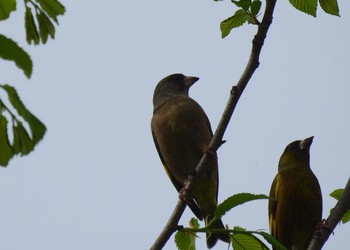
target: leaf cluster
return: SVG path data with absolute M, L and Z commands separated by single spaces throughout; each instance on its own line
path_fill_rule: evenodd
M 218 206 L 214 214 L 213 220 L 204 228 L 199 228 L 198 219 L 192 218 L 190 222 L 190 227 L 186 228 L 182 228 L 178 230 L 175 236 L 175 242 L 179 250 L 195 250 L 195 242 L 197 238 L 196 233 L 203 233 L 224 231 L 230 235 L 232 249 L 239 250 L 265 250 L 270 248 L 257 236 L 261 236 L 277 250 L 286 250 L 274 237 L 267 233 L 260 230 L 254 231 L 247 231 L 246 229 L 236 226 L 231 229 L 230 228 L 224 229 L 209 229 L 210 225 L 216 220 L 219 219 L 232 209 L 238 206 L 251 201 L 265 199 L 265 200 L 270 198 L 263 194 L 239 193 L 228 198 L 220 204 Z
M 26 38 L 29 44 L 33 43 L 37 46 L 41 41 L 44 45 L 47 41 L 49 36 L 53 39 L 55 34 L 55 27 L 53 23 L 54 22 L 58 25 L 58 15 L 63 15 L 65 11 L 64 5 L 55 0 L 25 0 L 25 8 L 26 6 L 25 15 Z M 35 14 L 35 19 L 34 16 L 33 11 Z
M 227 18 L 220 23 L 221 36 L 224 38 L 229 35 L 232 29 L 237 28 L 241 26 L 245 23 L 258 25 L 260 22 L 258 18 L 262 4 L 261 0 L 238 0 L 240 1 L 230 0 L 238 9 L 233 15 Z M 318 2 L 323 10 L 327 13 L 332 15 L 339 16 L 339 9 L 338 5 L 337 0 L 289 0 L 290 3 L 297 9 L 305 13 L 316 17 L 317 8 Z M 223 0 L 213 0 L 217 2 Z
M 6 93 L 8 97 L 7 103 L 0 99 L 0 166 L 7 166 L 10 159 L 17 155 L 26 155 L 33 151 L 38 142 L 43 138 L 46 131 L 45 125 L 27 109 L 19 97 L 16 90 L 8 84 L 0 84 L 0 89 Z M 64 6 L 56 0 L 24 0 L 25 8 L 24 18 L 25 22 L 26 38 L 28 44 L 34 43 L 36 46 L 40 43 L 45 44 L 49 37 L 54 38 L 55 32 L 54 22 L 58 26 L 58 21 L 57 17 L 64 14 L 65 10 Z M 33 63 L 28 53 L 24 50 L 13 40 L 1 34 L 0 35 L 0 58 L 14 62 L 19 69 L 21 69 L 27 78 L 31 77 L 33 69 Z M 16 0 L 0 1 L 0 21 L 8 19 L 11 13 L 16 10 Z M 10 133 L 13 137 L 10 143 Z
M 20 156 L 26 155 L 33 151 L 35 146 L 43 137 L 46 131 L 45 125 L 28 110 L 22 102 L 19 97 L 15 89 L 9 85 L 5 84 L 6 85 L 0 85 L 0 88 L 4 90 L 7 94 L 10 102 L 12 106 L 18 114 L 28 125 L 30 132 L 25 127 L 23 123 L 5 104 L 1 99 L 0 102 L 0 146 L 1 150 L 0 157 L 0 165 L 5 166 L 7 165 L 10 159 L 19 154 Z M 8 119 L 6 115 L 10 117 L 12 127 L 12 131 L 13 139 L 11 144 L 8 134 L 8 126 L 9 128 Z

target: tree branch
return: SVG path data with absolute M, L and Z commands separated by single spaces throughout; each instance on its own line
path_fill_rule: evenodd
M 218 149 L 222 143 L 223 136 L 231 118 L 234 110 L 238 102 L 240 97 L 256 69 L 259 67 L 259 58 L 261 50 L 269 28 L 272 22 L 274 7 L 275 9 L 276 0 L 267 0 L 263 19 L 260 25 L 259 24 L 257 33 L 252 42 L 252 48 L 249 60 L 243 73 L 236 86 L 233 86 L 229 99 L 220 121 L 209 146 L 214 152 Z M 152 246 L 150 250 L 155 250 L 162 249 L 173 233 L 177 230 L 179 221 L 183 213 L 186 206 L 185 202 L 180 199 L 179 200 L 174 210 L 165 227 Z M 186 197 L 190 198 L 193 190 L 196 184 L 196 180 L 204 171 L 211 156 L 204 154 L 196 168 L 196 176 L 189 176 L 189 177 L 183 190 L 189 190 L 186 193 Z
M 325 243 L 328 239 L 330 235 L 334 230 L 340 221 L 342 217 L 350 208 L 350 178 L 349 178 L 343 193 L 327 219 L 318 229 L 316 229 L 314 233 L 311 241 L 309 245 L 308 250 L 318 250 L 322 248 Z

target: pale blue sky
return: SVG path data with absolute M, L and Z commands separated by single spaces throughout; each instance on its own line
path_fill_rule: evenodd
M 177 193 L 163 170 L 151 137 L 150 128 L 153 88 L 159 80 L 169 74 L 177 72 L 200 77 L 189 94 L 203 106 L 215 130 L 231 88 L 238 79 L 247 61 L 256 26 L 245 26 L 235 31 L 223 41 L 220 36 L 219 23 L 236 11 L 230 1 L 221 2 L 193 0 L 189 1 L 102 1 L 62 1 L 68 12 L 60 18 L 55 39 L 44 46 L 28 46 L 25 42 L 22 0 L 18 4 L 18 12 L 12 14 L 9 21 L 0 22 L 0 32 L 15 40 L 30 53 L 34 62 L 34 73 L 29 81 L 12 63 L 0 61 L 1 81 L 15 86 L 26 106 L 46 124 L 48 131 L 44 139 L 31 155 L 12 160 L 7 168 L 0 168 L 0 248 L 8 250 L 86 250 L 147 249 L 157 237 L 177 201 Z M 324 199 L 323 217 L 327 217 L 335 201 L 327 195 L 335 189 L 343 187 L 349 177 L 350 119 L 349 77 L 350 1 L 339 0 L 342 18 L 334 17 L 319 11 L 316 19 L 296 11 L 287 1 L 278 1 L 272 25 L 262 52 L 259 67 L 241 98 L 224 138 L 227 142 L 219 149 L 220 183 L 219 201 L 237 192 L 268 193 L 277 169 L 278 160 L 287 143 L 315 135 L 311 151 L 311 165 L 320 182 Z M 239 225 L 251 230 L 268 228 L 267 201 L 257 201 L 238 208 L 226 215 L 222 220 L 231 226 Z M 343 249 L 348 245 L 349 225 L 338 226 L 324 249 Z M 187 209 L 180 223 L 187 224 L 192 215 Z M 176 249 L 172 238 L 164 249 Z M 204 236 L 198 243 L 198 249 L 205 249 Z M 228 249 L 221 242 L 216 249 Z

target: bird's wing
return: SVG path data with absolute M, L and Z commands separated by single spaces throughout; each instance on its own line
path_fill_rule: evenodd
M 213 136 L 213 134 L 210 122 L 205 112 L 204 111 L 203 109 L 203 113 L 205 117 L 207 125 L 211 135 Z M 216 191 L 216 202 L 218 199 L 219 183 L 219 173 L 217 173 L 217 177 L 216 184 L 217 182 Z
M 153 130 L 152 128 L 152 134 L 154 142 L 155 145 L 160 158 L 164 168 L 166 172 L 173 184 L 179 193 L 183 187 L 181 183 L 179 183 L 171 173 L 168 168 L 160 150 L 157 139 Z M 203 219 L 203 215 L 198 205 L 194 200 L 195 199 L 191 199 L 187 204 L 198 219 L 202 220 Z
M 270 231 L 273 236 L 277 238 L 276 221 L 276 217 L 277 199 L 277 194 L 276 190 L 277 186 L 277 176 L 276 176 L 271 186 L 269 197 L 270 197 L 268 208 L 269 216 L 269 221 Z

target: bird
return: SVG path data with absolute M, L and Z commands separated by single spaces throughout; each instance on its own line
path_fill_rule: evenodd
M 179 73 L 175 73 L 168 76 L 161 80 L 155 87 L 153 98 L 153 115 L 151 121 L 151 128 L 154 142 L 161 161 L 168 176 L 178 192 L 181 192 L 189 175 L 195 175 L 194 171 L 208 146 L 213 136 L 209 120 L 201 106 L 189 96 L 189 90 L 192 85 L 200 79 L 197 77 L 184 75 Z M 195 187 L 192 193 L 192 199 L 186 201 L 188 206 L 199 220 L 204 220 L 206 225 L 212 220 L 214 212 L 217 206 L 218 186 L 219 182 L 217 156 L 215 152 L 211 152 L 210 159 L 203 174 L 199 176 Z M 225 242 L 230 242 L 229 234 L 220 233 L 208 233 L 206 237 L 207 247 L 212 248 L 219 239 Z M 221 229 L 225 228 L 220 218 L 210 225 L 210 228 Z
M 310 148 L 313 141 L 313 136 L 302 140 L 298 140 L 291 143 L 286 147 L 280 158 L 278 166 L 278 172 L 273 181 L 270 191 L 270 196 L 268 208 L 270 231 L 273 236 L 289 250 L 303 250 L 307 249 L 308 245 L 317 226 L 321 223 L 322 209 L 322 198 L 321 189 L 317 178 L 310 168 Z

